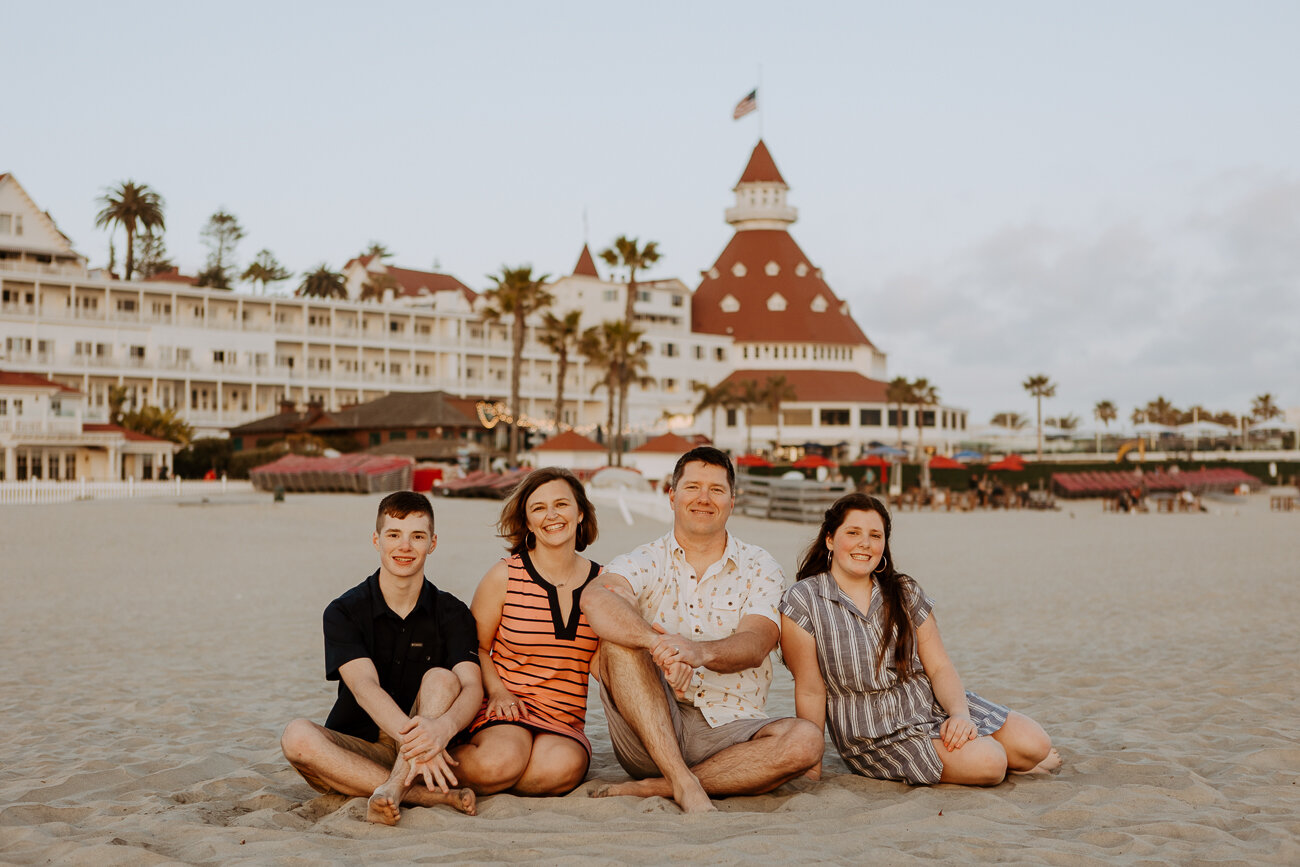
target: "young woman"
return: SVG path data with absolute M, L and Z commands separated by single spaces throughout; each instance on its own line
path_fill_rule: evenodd
M 954 783 L 995 786 L 1008 774 L 1051 771 L 1062 762 L 1044 731 L 1034 720 L 966 691 L 944 648 L 931 611 L 932 601 L 911 577 L 897 572 L 889 548 L 890 518 L 884 503 L 868 495 L 853 492 L 837 501 L 826 513 L 822 527 L 800 563 L 795 584 L 785 592 L 782 602 L 782 656 L 795 678 L 796 715 L 823 728 L 829 721 L 832 738 L 842 758 L 856 774 L 917 784 Z M 808 775 L 820 777 L 820 767 Z
M 520 795 L 563 795 L 582 783 L 590 761 L 591 745 L 584 733 L 589 666 L 599 641 L 579 609 L 580 594 L 601 568 L 580 554 L 597 536 L 596 517 L 582 485 L 568 470 L 551 467 L 530 472 L 505 504 L 497 527 L 512 555 L 494 565 L 483 578 L 470 605 L 477 627 L 485 701 L 469 728 L 470 742 L 452 750 L 460 783 L 483 795 L 507 790 Z

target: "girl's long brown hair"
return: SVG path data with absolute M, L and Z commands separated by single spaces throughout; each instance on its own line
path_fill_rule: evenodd
M 893 645 L 895 675 L 902 681 L 912 676 L 911 659 L 915 649 L 915 628 L 907 609 L 904 584 L 911 590 L 913 582 L 910 577 L 895 570 L 894 558 L 890 549 L 891 520 L 887 507 L 877 498 L 861 493 L 850 493 L 836 501 L 826 512 L 818 534 L 803 555 L 796 574 L 796 581 L 829 572 L 832 556 L 827 544 L 844 522 L 849 512 L 857 510 L 876 512 L 882 519 L 885 538 L 883 567 L 871 574 L 880 592 L 883 605 L 882 640 L 876 655 L 876 669 L 883 672 L 887 649 Z

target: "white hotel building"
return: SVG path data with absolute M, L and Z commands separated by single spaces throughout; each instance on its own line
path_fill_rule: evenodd
M 52 378 L 84 395 L 84 418 L 91 422 L 107 422 L 109 387 L 127 387 L 129 408 L 148 404 L 177 410 L 203 436 L 276 413 L 284 400 L 336 409 L 394 392 L 442 390 L 460 398 L 506 401 L 512 352 L 507 325 L 484 322 L 481 295 L 447 275 L 397 268 L 369 258 L 351 260 L 344 269 L 349 296 L 346 300 L 272 296 L 196 287 L 182 281 L 122 281 L 94 269 L 10 174 L 0 174 L 0 368 Z M 840 451 L 854 454 L 871 440 L 892 441 L 896 434 L 883 395 L 885 356 L 870 343 L 786 231 L 796 212 L 785 204 L 786 186 L 761 141 L 735 190 L 738 204 L 726 214 L 738 234 L 694 292 L 677 278 L 639 282 L 636 315 L 650 354 L 647 384 L 632 388 L 630 409 L 631 445 L 672 425 L 679 432 L 710 433 L 710 418 L 690 415 L 699 398 L 694 385 L 786 374 L 799 394 L 783 406 L 782 445 L 848 443 Z M 554 282 L 557 310 L 581 309 L 584 327 L 623 316 L 625 284 L 602 278 L 585 247 L 573 274 Z M 553 428 L 556 359 L 530 332 L 524 349 L 521 413 L 545 429 Z M 579 358 L 571 359 L 563 422 L 587 433 L 604 424 L 606 395 L 591 388 L 599 376 Z M 937 422 L 924 441 L 941 446 L 965 427 L 965 412 L 941 407 L 927 413 Z M 718 445 L 737 451 L 745 447 L 743 408 L 718 425 Z M 381 300 L 361 300 L 361 287 L 374 271 L 387 271 L 393 286 Z M 776 421 L 754 410 L 755 447 L 770 447 Z

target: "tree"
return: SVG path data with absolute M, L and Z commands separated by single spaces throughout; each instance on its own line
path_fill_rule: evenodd
M 126 429 L 150 436 L 185 445 L 193 439 L 194 429 L 181 417 L 174 408 L 164 410 L 146 403 L 139 409 L 124 413 L 119 425 Z
M 123 226 L 126 236 L 126 262 L 124 279 L 130 280 L 134 270 L 134 237 L 139 228 L 151 233 L 153 229 L 165 229 L 164 202 L 161 196 L 146 185 L 127 180 L 121 183 L 117 189 L 109 189 L 98 199 L 103 206 L 96 218 L 96 227 L 109 227 L 111 235 L 112 226 L 119 224 Z M 115 256 L 110 256 L 110 270 Z
M 636 238 L 629 239 L 625 236 L 619 236 L 614 242 L 613 246 L 602 251 L 601 258 L 609 265 L 616 268 L 621 267 L 627 269 L 628 275 L 625 314 L 625 320 L 629 328 L 634 327 L 634 308 L 637 292 L 636 274 L 638 270 L 646 270 L 660 259 L 661 255 L 657 248 L 657 242 L 649 241 L 642 248 Z
M 377 272 L 368 272 L 367 280 L 362 284 L 360 296 L 360 300 L 382 300 L 385 294 L 390 290 L 396 291 L 399 287 L 398 281 L 384 270 Z
M 236 217 L 222 209 L 213 213 L 200 234 L 209 251 L 206 268 L 200 274 L 200 285 L 224 289 L 229 289 L 232 281 L 232 274 L 235 269 L 234 251 L 238 241 L 246 236 Z
M 775 451 L 779 452 L 781 448 L 781 407 L 783 402 L 796 399 L 797 395 L 793 385 L 789 383 L 784 375 L 768 376 L 762 390 L 762 403 L 775 417 Z
M 246 268 L 241 277 L 242 281 L 260 284 L 261 294 L 266 295 L 266 284 L 282 281 L 291 277 L 292 273 L 283 267 L 268 249 L 262 249 L 257 254 L 253 262 Z
M 616 451 L 622 444 L 621 431 L 617 438 L 614 433 L 616 404 L 615 397 L 622 381 L 629 378 L 624 369 L 629 364 L 628 357 L 632 346 L 639 343 L 642 333 L 629 328 L 624 320 L 605 321 L 584 331 L 580 344 L 580 351 L 590 364 L 605 372 L 592 388 L 593 393 L 603 387 L 607 393 L 607 410 L 606 441 L 608 461 L 612 466 L 621 462 L 621 453 Z M 646 361 L 644 354 L 638 354 L 633 362 L 645 365 Z
M 142 278 L 146 279 L 160 273 L 168 271 L 176 267 L 173 261 L 168 256 L 162 234 L 154 234 L 152 230 L 146 230 L 135 237 L 135 266 Z
M 904 407 L 913 402 L 912 385 L 910 381 L 904 377 L 899 376 L 890 381 L 887 387 L 886 397 L 888 402 L 897 406 L 896 417 L 896 422 L 898 433 L 897 445 L 901 450 L 903 443 L 903 431 Z
M 488 275 L 494 285 L 484 293 L 486 304 L 483 310 L 483 318 L 490 322 L 499 322 L 507 317 L 511 317 L 512 357 L 509 404 L 512 421 L 509 434 L 508 459 L 511 464 L 515 463 L 519 448 L 519 419 L 523 412 L 520 397 L 520 386 L 527 319 L 532 314 L 550 305 L 554 299 L 544 286 L 549 275 L 533 276 L 531 266 L 509 267 L 502 265 L 500 275 Z
M 1284 417 L 1283 411 L 1277 406 L 1271 393 L 1265 393 L 1255 397 L 1252 402 L 1251 418 L 1261 423 L 1266 422 L 1274 418 Z
M 330 270 L 326 264 L 322 263 L 312 272 L 303 272 L 303 279 L 295 293 L 301 297 L 336 298 L 347 298 L 347 293 L 345 279 L 342 274 Z
M 734 395 L 738 406 L 744 409 L 746 422 L 746 453 L 752 453 L 752 417 L 754 409 L 764 404 L 763 388 L 754 380 L 744 380 L 739 383 L 740 391 Z
M 538 341 L 554 353 L 558 360 L 556 372 L 556 400 L 554 414 L 557 433 L 562 429 L 565 383 L 571 354 L 579 351 L 582 332 L 580 325 L 581 310 L 572 310 L 559 317 L 549 311 L 544 313 L 541 327 L 537 333 Z
M 918 442 L 917 449 L 918 460 L 924 460 L 923 437 L 924 418 L 926 409 L 939 403 L 939 399 L 937 387 L 929 383 L 927 378 L 917 378 L 910 386 L 913 401 L 918 408 L 917 415 Z
M 369 256 L 375 258 L 382 262 L 395 256 L 382 242 L 371 240 L 368 246 L 359 256 L 363 258 Z
M 1041 462 L 1042 458 L 1042 399 L 1055 397 L 1056 384 L 1052 383 L 1046 374 L 1038 374 L 1030 377 L 1022 384 L 1023 388 L 1036 399 L 1037 411 L 1037 460 Z
M 1117 409 L 1114 403 L 1109 400 L 1104 400 L 1097 403 L 1094 408 L 1094 418 L 1099 421 L 1108 429 L 1110 422 L 1117 419 Z M 1100 454 L 1100 431 L 1098 431 L 1096 437 L 1096 452 Z
M 1144 410 L 1146 421 L 1164 425 L 1173 425 L 1178 423 L 1180 413 L 1173 403 L 1162 396 L 1158 396 L 1155 400 L 1149 401 Z
M 696 383 L 693 388 L 700 393 L 701 397 L 694 410 L 695 415 L 707 411 L 711 411 L 711 441 L 716 443 L 716 435 L 717 413 L 718 409 L 733 409 L 735 404 L 735 396 L 730 382 L 724 381 L 710 388 L 706 383 Z
M 1007 428 L 1009 430 L 1020 430 L 1027 426 L 1028 421 L 1018 413 L 1014 412 L 1001 412 L 996 414 L 991 418 L 990 423 L 995 426 Z

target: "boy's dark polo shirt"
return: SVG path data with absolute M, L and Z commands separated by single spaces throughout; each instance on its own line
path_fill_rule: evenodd
M 474 619 L 467 606 L 453 595 L 439 590 L 424 578 L 417 604 L 404 620 L 389 608 L 382 595 L 377 572 L 330 603 L 323 615 L 327 680 L 339 680 L 338 698 L 325 724 L 327 728 L 374 742 L 378 740 L 379 727 L 359 704 L 339 674 L 339 668 L 351 660 L 368 657 L 374 662 L 381 686 L 404 712 L 412 710 L 424 673 L 434 667 L 450 669 L 462 662 L 479 663 L 477 634 Z

